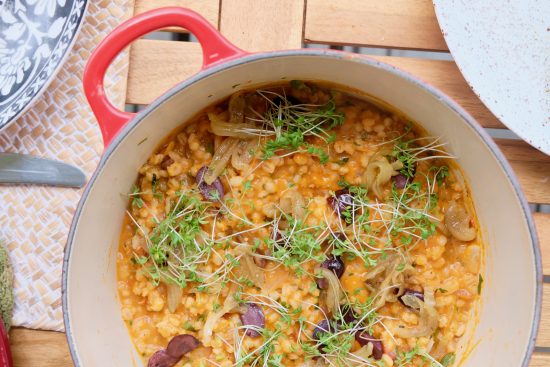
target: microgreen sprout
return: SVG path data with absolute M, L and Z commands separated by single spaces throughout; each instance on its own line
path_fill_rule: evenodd
M 329 132 L 344 122 L 344 115 L 336 110 L 336 104 L 332 101 L 322 105 L 304 104 L 293 104 L 285 94 L 266 90 L 260 90 L 256 92 L 268 102 L 268 111 L 264 115 L 259 114 L 254 120 L 262 125 L 264 136 L 273 134 L 274 138 L 266 141 L 262 149 L 262 159 L 268 159 L 276 155 L 277 151 L 284 150 L 294 152 L 305 152 L 318 157 L 321 163 L 327 163 L 328 155 L 324 149 L 308 142 L 306 137 L 316 137 L 326 144 L 333 142 L 336 136 Z
M 417 163 L 421 161 L 448 158 L 454 158 L 450 155 L 442 148 L 446 145 L 439 142 L 440 138 L 433 139 L 426 137 L 407 140 L 400 138 L 394 144 L 392 152 L 392 156 L 403 164 L 403 168 L 400 169 L 400 173 L 409 178 L 414 178 Z M 421 143 L 425 141 L 429 142 L 425 144 Z
M 304 220 L 299 220 L 281 212 L 281 215 L 274 220 L 273 224 L 274 232 L 278 234 L 280 238 L 276 239 L 267 239 L 266 241 L 271 252 L 273 261 L 280 263 L 289 268 L 295 270 L 297 274 L 303 274 L 302 264 L 311 261 L 321 262 L 325 260 L 326 256 L 322 250 L 322 245 L 329 231 L 324 224 L 309 226 L 304 223 Z M 284 230 L 279 225 L 282 220 L 286 221 L 288 225 Z

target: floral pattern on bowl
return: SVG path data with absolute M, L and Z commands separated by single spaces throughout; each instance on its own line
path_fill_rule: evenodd
M 62 64 L 72 46 L 85 13 L 87 0 L 0 0 L 0 129 L 14 120 L 25 111 L 49 84 Z

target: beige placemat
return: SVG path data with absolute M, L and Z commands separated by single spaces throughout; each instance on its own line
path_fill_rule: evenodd
M 17 187 L 0 186 L 0 239 L 8 246 L 15 273 L 15 310 L 13 324 L 17 326 L 55 330 L 63 330 L 61 299 L 61 279 L 63 251 L 73 213 L 83 190 L 22 186 Z M 0 151 L 24 153 L 63 161 L 80 167 L 89 178 L 96 166 L 103 148 L 101 136 L 94 117 L 83 94 L 81 78 L 86 61 L 97 43 L 116 26 L 133 14 L 133 0 L 89 0 L 88 13 L 72 51 L 61 70 L 47 90 L 27 113 L 0 132 Z M 127 71 L 127 57 L 122 54 L 111 67 L 105 81 L 112 101 L 119 105 L 124 105 Z

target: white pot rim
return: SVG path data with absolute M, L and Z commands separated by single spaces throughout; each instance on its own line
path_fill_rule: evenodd
M 161 108 L 164 103 L 182 90 L 205 78 L 230 69 L 236 66 L 242 65 L 260 60 L 294 57 L 331 58 L 361 63 L 393 74 L 404 79 L 436 97 L 442 103 L 458 114 L 461 118 L 480 138 L 489 149 L 498 162 L 514 189 L 515 195 L 521 206 L 523 216 L 527 224 L 530 236 L 534 262 L 533 266 L 536 276 L 536 299 L 533 312 L 534 317 L 530 326 L 530 336 L 521 367 L 528 367 L 531 356 L 535 348 L 535 342 L 538 331 L 541 314 L 542 300 L 543 276 L 542 264 L 538 238 L 532 215 L 529 207 L 515 174 L 505 157 L 496 144 L 474 118 L 470 115 L 451 98 L 430 84 L 396 67 L 367 56 L 340 51 L 323 49 L 298 49 L 250 54 L 210 67 L 179 83 L 149 105 L 126 124 L 112 141 L 103 154 L 97 168 L 88 183 L 79 202 L 73 218 L 64 252 L 64 257 L 62 273 L 62 305 L 65 330 L 69 348 L 75 367 L 83 367 L 78 356 L 71 328 L 67 288 L 69 272 L 69 266 L 76 229 L 85 204 L 92 188 L 95 184 L 106 163 L 114 153 L 116 149 L 137 126 L 153 111 Z

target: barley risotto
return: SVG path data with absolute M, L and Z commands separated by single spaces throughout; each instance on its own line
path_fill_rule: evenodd
M 457 351 L 468 344 L 467 331 L 475 316 L 483 279 L 480 273 L 483 245 L 470 193 L 461 172 L 439 137 L 430 136 L 401 114 L 336 87 L 320 83 L 295 81 L 239 92 L 203 111 L 170 136 L 140 169 L 138 178 L 129 195 L 128 217 L 123 225 L 117 259 L 118 287 L 122 315 L 137 349 L 151 367 L 201 366 L 457 366 Z

